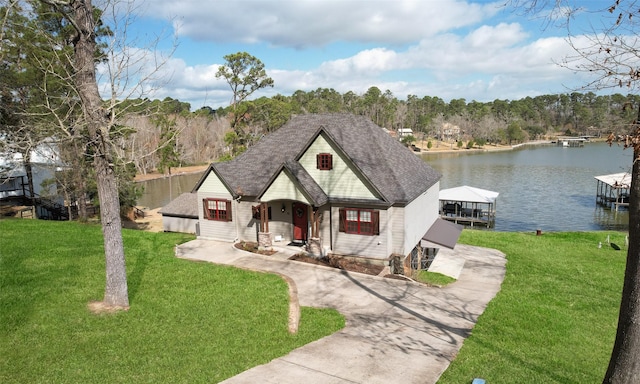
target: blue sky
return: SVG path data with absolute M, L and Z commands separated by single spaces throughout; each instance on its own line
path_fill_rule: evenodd
M 229 105 L 231 90 L 225 81 L 214 77 L 226 54 L 248 52 L 262 61 L 275 86 L 258 92 L 253 96 L 290 95 L 297 90 L 310 91 L 319 88 L 332 88 L 341 93 L 349 91 L 362 94 L 372 86 L 391 91 L 396 98 L 405 99 L 409 95 L 442 97 L 446 102 L 455 97 L 485 102 L 497 99 L 518 99 L 529 96 L 573 91 L 586 82 L 586 78 L 556 64 L 573 52 L 566 40 L 567 31 L 538 19 L 533 20 L 504 5 L 505 1 L 412 0 L 297 0 L 289 1 L 267 0 L 148 0 L 128 10 L 127 15 L 136 15 L 126 32 L 129 49 L 135 49 L 146 64 L 138 63 L 133 70 L 140 75 L 150 65 L 147 53 L 154 50 L 147 42 L 156 35 L 162 37 L 155 51 L 167 58 L 159 73 L 152 78 L 146 96 L 152 98 L 170 97 L 191 103 L 193 110 L 206 106 L 214 108 Z M 590 11 L 606 8 L 608 1 L 583 1 L 585 9 L 581 16 L 590 16 Z M 168 58 L 174 38 L 179 46 Z

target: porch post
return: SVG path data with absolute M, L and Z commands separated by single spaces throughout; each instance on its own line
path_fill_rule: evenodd
M 260 205 L 260 230 L 258 234 L 258 245 L 259 249 L 271 249 L 272 244 L 271 237 L 269 231 L 268 208 L 267 203 L 261 202 Z
M 260 206 L 260 220 L 261 218 L 260 228 L 261 232 L 269 232 L 268 210 L 268 208 L 267 203 L 261 203 Z
M 321 241 L 319 233 L 320 217 L 321 215 L 317 207 L 313 207 L 311 214 L 311 237 L 308 242 L 307 247 L 307 251 L 313 256 L 317 257 L 322 255 L 322 248 Z

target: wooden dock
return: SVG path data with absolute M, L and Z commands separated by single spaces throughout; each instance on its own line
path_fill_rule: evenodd
M 488 218 L 467 216 L 451 216 L 441 215 L 441 218 L 448 221 L 466 226 L 472 227 L 476 226 L 480 226 L 488 228 L 492 228 L 495 224 L 495 220 L 489 220 Z
M 610 175 L 594 176 L 597 181 L 596 200 L 597 204 L 617 211 L 621 208 L 628 208 L 629 204 L 629 192 L 631 180 L 631 175 L 628 173 L 619 173 Z
M 580 137 L 560 137 L 559 139 L 558 137 L 557 145 L 563 147 L 584 147 L 585 141 L 587 141 L 587 139 Z
M 500 193 L 467 186 L 462 186 L 449 189 L 441 190 L 439 195 L 440 207 L 440 217 L 445 220 L 455 223 L 471 227 L 482 226 L 488 228 L 494 227 L 496 214 L 496 199 Z

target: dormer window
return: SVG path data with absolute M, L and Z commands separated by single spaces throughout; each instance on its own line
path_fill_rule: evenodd
M 332 154 L 328 153 L 319 153 L 317 156 L 317 169 L 322 170 L 331 170 L 332 168 Z

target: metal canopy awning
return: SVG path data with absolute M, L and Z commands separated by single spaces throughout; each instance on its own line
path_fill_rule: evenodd
M 499 194 L 498 192 L 491 191 L 468 186 L 462 186 L 453 188 L 440 190 L 439 195 L 439 200 L 443 201 L 461 201 L 481 203 L 490 204 L 494 204 Z
M 630 188 L 631 180 L 631 175 L 628 173 L 618 173 L 614 174 L 604 175 L 599 176 L 595 176 L 595 179 L 612 187 L 615 188 L 627 189 Z
M 440 245 L 453 250 L 464 227 L 460 225 L 450 222 L 438 217 L 422 238 L 422 240 Z

